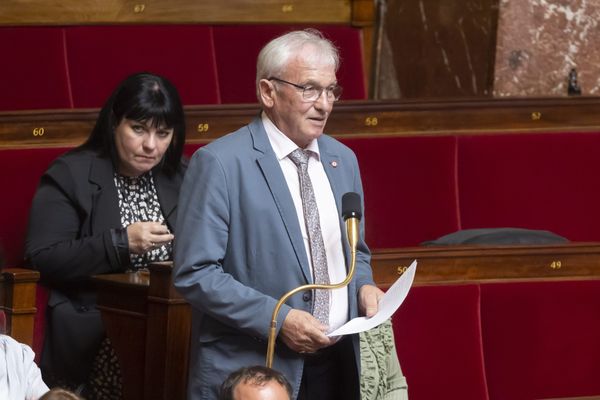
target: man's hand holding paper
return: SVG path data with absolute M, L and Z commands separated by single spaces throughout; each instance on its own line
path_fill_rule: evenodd
M 367 317 L 358 317 L 353 319 L 332 332 L 328 333 L 328 336 L 340 336 L 350 334 L 359 333 L 374 328 L 390 318 L 393 314 L 400 306 L 406 297 L 412 285 L 416 270 L 417 262 L 415 259 L 409 267 L 388 290 L 383 296 L 379 302 L 379 306 L 377 312 L 369 318 L 366 312 Z

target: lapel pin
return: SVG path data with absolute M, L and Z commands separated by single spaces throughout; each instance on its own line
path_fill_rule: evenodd
M 333 168 L 336 168 L 338 165 L 337 161 L 331 161 L 331 163 L 330 163 Z

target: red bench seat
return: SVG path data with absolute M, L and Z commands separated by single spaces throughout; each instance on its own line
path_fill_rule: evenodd
M 180 92 L 184 104 L 189 105 L 256 102 L 255 85 L 256 61 L 259 50 L 266 42 L 282 33 L 295 29 L 302 29 L 307 25 L 253 25 L 231 26 L 191 25 L 109 25 L 105 26 L 29 27 L 0 27 L 0 52 L 8 62 L 0 63 L 0 88 L 3 94 L 0 100 L 0 111 L 34 109 L 77 108 L 99 108 L 116 85 L 130 74 L 143 71 L 159 74 L 171 80 Z M 366 90 L 362 59 L 362 39 L 360 29 L 347 26 L 323 25 L 317 27 L 340 48 L 342 63 L 338 78 L 344 89 L 343 99 L 366 99 Z

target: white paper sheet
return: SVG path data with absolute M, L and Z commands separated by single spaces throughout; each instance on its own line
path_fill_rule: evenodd
M 414 260 L 409 267 L 388 290 L 380 301 L 378 312 L 370 318 L 362 317 L 355 318 L 345 324 L 327 335 L 331 337 L 357 333 L 365 331 L 376 327 L 390 318 L 393 314 L 400 306 L 406 297 L 412 285 L 416 270 L 417 260 Z

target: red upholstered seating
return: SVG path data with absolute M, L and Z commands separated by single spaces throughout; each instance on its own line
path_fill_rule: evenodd
M 365 195 L 365 216 L 367 240 L 371 248 L 388 248 L 417 245 L 422 242 L 459 229 L 458 198 L 455 170 L 456 162 L 456 137 L 405 137 L 369 139 L 349 139 L 343 141 L 356 152 L 360 165 Z
M 600 133 L 566 133 L 557 134 L 482 135 L 458 137 L 458 165 L 459 199 L 462 228 L 500 227 L 507 226 L 550 230 L 573 241 L 600 241 L 598 225 L 600 218 L 600 186 L 597 182 L 600 169 Z
M 200 144 L 192 143 L 186 143 L 184 147 L 184 156 L 190 158 L 197 149 L 202 146 Z
M 598 342 L 600 333 L 600 280 L 588 281 L 536 282 L 481 284 L 481 307 L 483 342 L 488 386 L 491 399 L 531 399 L 598 395 L 600 391 L 600 349 Z
M 410 399 L 415 400 L 446 399 L 475 400 L 484 400 L 488 398 L 481 339 L 480 296 L 479 286 L 475 284 L 463 285 L 413 287 L 402 305 L 392 318 L 398 354 L 404 374 L 408 380 Z
M 264 44 L 275 37 L 286 32 L 296 29 L 302 29 L 306 26 L 290 25 L 240 25 L 236 26 L 217 26 L 213 28 L 217 66 L 222 103 L 237 103 L 256 102 L 256 95 L 255 84 L 257 55 Z M 363 78 L 361 37 L 359 30 L 344 26 L 317 26 L 321 31 L 340 48 L 342 63 L 337 77 L 340 83 L 344 88 L 343 99 L 366 99 L 366 90 Z
M 196 25 L 168 25 L 160 26 L 145 25 L 141 26 L 87 26 L 66 28 L 66 42 L 74 104 L 75 108 L 100 107 L 119 82 L 128 75 L 136 72 L 145 71 L 165 76 L 178 88 L 184 104 L 211 104 L 220 103 L 211 27 Z
M 6 266 L 23 266 L 24 246 L 30 204 L 40 179 L 51 162 L 60 155 L 69 149 L 63 148 L 40 148 L 38 149 L 10 149 L 0 150 L 0 170 L 4 171 L 0 176 L 0 187 L 10 189 L 10 194 L 2 196 L 0 202 L 0 209 L 7 211 L 0 213 L 0 241 L 4 248 Z
M 4 94 L 0 100 L 0 110 L 71 108 L 93 108 L 100 107 L 117 83 L 129 74 L 146 71 L 163 75 L 173 82 L 180 92 L 185 105 L 256 102 L 255 87 L 256 57 L 260 49 L 266 42 L 280 33 L 306 27 L 298 25 L 253 25 L 231 26 L 185 25 L 112 25 L 106 26 L 33 27 L 0 27 L 0 46 L 5 62 L 0 65 L 0 91 Z M 363 65 L 361 30 L 346 26 L 327 25 L 317 27 L 340 48 L 342 64 L 338 74 L 339 83 L 344 87 L 343 99 L 366 99 Z
M 22 266 L 24 259 L 24 245 L 30 205 L 41 176 L 53 160 L 68 150 L 67 148 L 43 148 L 41 149 L 14 149 L 0 150 L 0 169 L 6 172 L 0 175 L 0 187 L 13 188 L 8 196 L 1 196 L 0 209 L 7 210 L 7 212 L 0 213 L 0 241 L 4 248 L 5 257 L 7 266 Z M 45 312 L 48 295 L 44 286 L 38 285 L 36 295 L 36 306 L 37 310 L 34 323 L 33 348 L 38 360 L 41 354 L 45 324 Z
M 0 27 L 0 52 L 2 59 L 0 66 L 0 110 L 42 109 L 57 108 L 68 108 L 72 105 L 69 88 L 67 67 L 65 57 L 64 32 L 63 28 L 31 27 Z
M 600 348 L 597 341 L 600 336 L 600 280 L 560 281 L 512 282 L 413 287 L 406 300 L 393 317 L 397 351 L 408 382 L 411 399 L 513 399 L 517 400 L 596 395 L 600 392 Z

